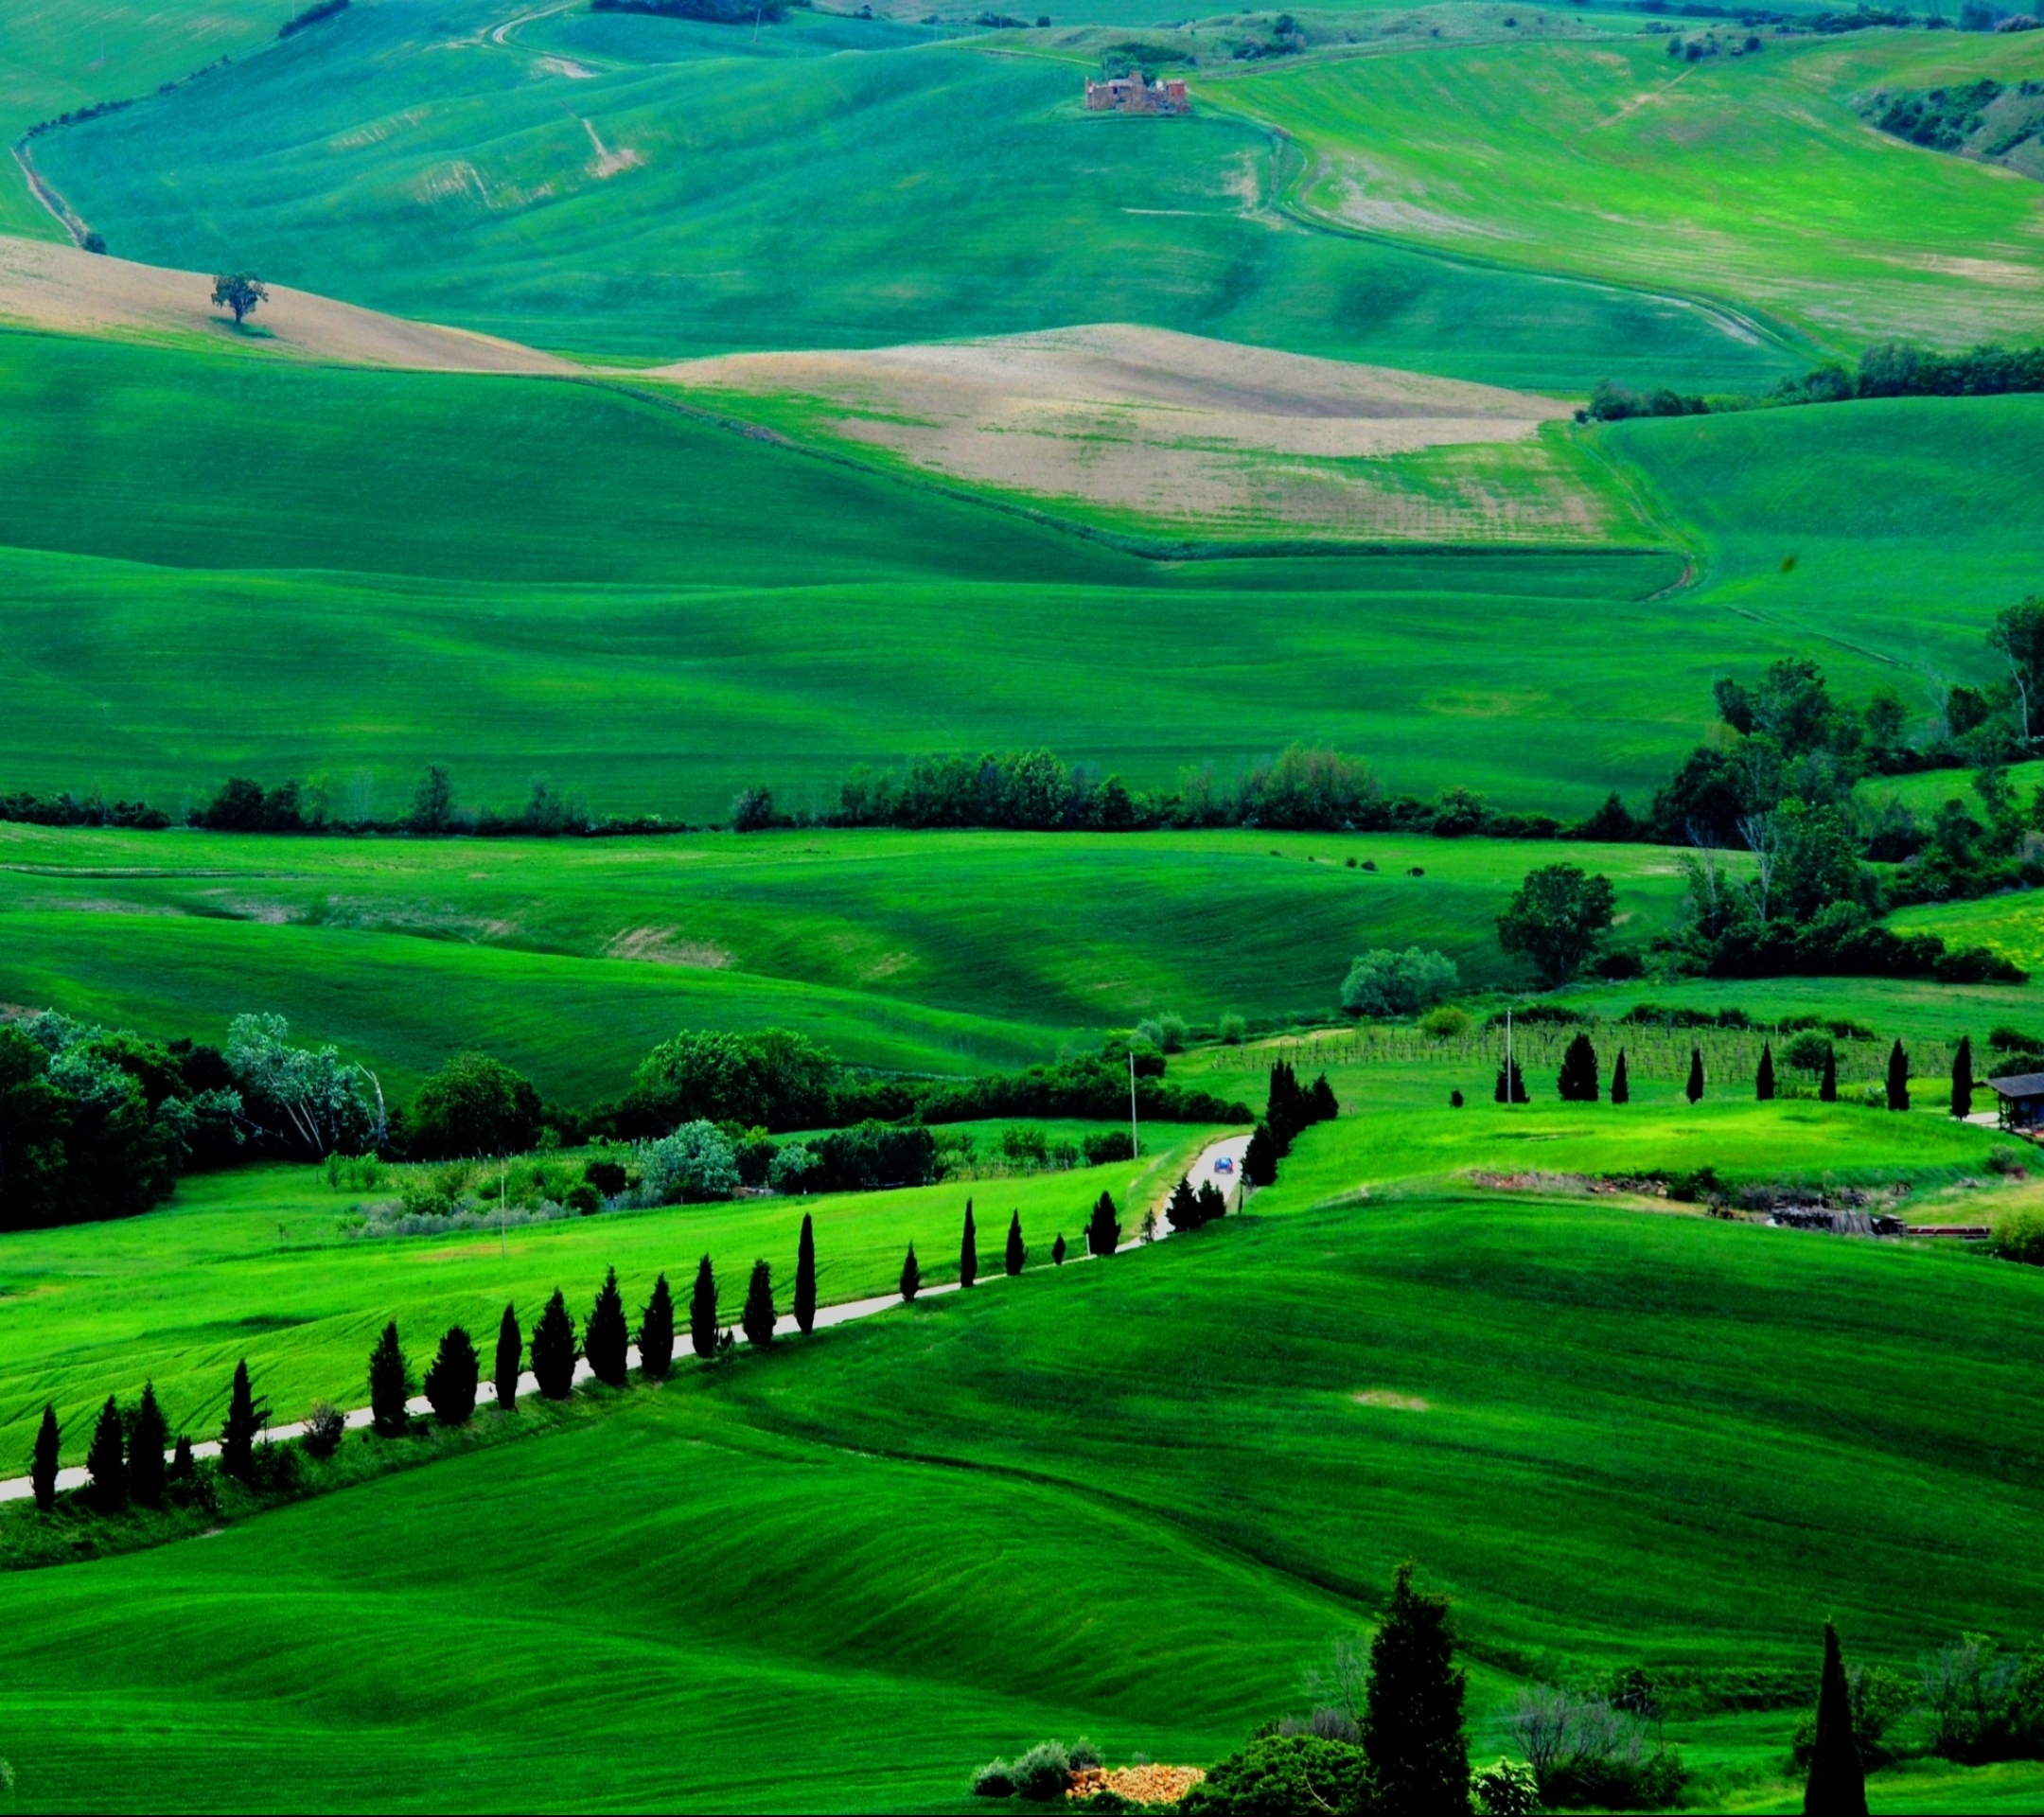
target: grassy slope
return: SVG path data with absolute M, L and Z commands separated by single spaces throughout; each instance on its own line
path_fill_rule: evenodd
M 1154 1251 L 899 1314 L 705 1385 L 692 1377 L 614 1417 L 399 1476 L 236 1528 L 215 1541 L 0 1582 L 24 1665 L 0 1700 L 23 1796 L 40 1807 L 220 1799 L 262 1737 L 265 1798 L 297 1805 L 438 1803 L 957 1808 L 972 1763 L 1048 1732 L 1088 1730 L 1116 1755 L 1207 1758 L 1296 1698 L 1299 1669 L 1373 1610 L 1393 1562 L 1411 1555 L 1455 1596 L 1476 1667 L 1471 1716 L 1486 1757 L 1517 1674 L 1593 1674 L 1642 1659 L 1692 1689 L 1759 1685 L 1790 1699 L 1808 1682 L 1815 1623 L 1835 1614 L 1861 1658 L 1898 1664 L 1964 1626 L 1997 1632 L 2040 1594 L 2021 1537 L 2040 1508 L 2033 1376 L 2043 1276 L 1977 1261 L 1576 1203 L 1447 1198 L 1366 1209 L 1279 1209 Z M 1738 1802 L 1764 1808 L 1790 1713 L 1696 1720 L 1693 1702 L 1669 1738 L 1750 1776 Z M 1307 1137 L 1302 1175 L 1363 1123 Z M 1963 1805 L 1966 1792 L 1935 1780 L 1910 1808 Z M 144 1769 L 176 1737 L 181 1785 Z M 2018 1805 L 2035 1779 L 2002 1772 L 1989 1788 Z M 1424 1411 L 1358 1402 L 1372 1388 L 1424 1401 Z
M 1286 68 L 1226 86 L 1223 98 L 1296 135 L 1312 155 L 1302 200 L 1324 215 L 1500 261 L 1711 294 L 1788 322 L 1842 351 L 1898 334 L 1955 346 L 1988 338 L 2035 340 L 2044 321 L 2036 302 L 2036 229 L 2044 201 L 2034 184 L 2010 172 L 1919 150 L 1878 134 L 1851 113 L 1846 97 L 1882 86 L 1923 88 L 1991 75 L 2010 85 L 2044 71 L 2044 47 L 2005 37 L 1871 31 L 1844 41 L 1770 42 L 1762 55 L 1688 63 L 1667 57 L 1658 35 L 1602 44 L 1455 47 Z
M 50 142 L 44 161 L 62 188 L 122 255 L 190 267 L 238 260 L 307 289 L 573 349 L 650 358 L 729 347 L 879 344 L 1119 319 L 1526 385 L 1585 389 L 1620 349 L 1624 370 L 1720 385 L 1767 379 L 1789 362 L 1777 347 L 1744 342 L 1691 309 L 1578 281 L 1475 269 L 1285 223 L 1268 212 L 1268 135 L 1219 112 L 1167 123 L 1085 116 L 1077 97 L 1084 59 L 939 44 L 918 27 L 800 15 L 760 34 L 573 11 L 529 23 L 501 44 L 487 28 L 511 15 L 497 0 L 453 0 L 432 10 L 373 5 L 222 75 Z M 643 160 L 601 177 L 590 129 L 609 154 Z M 595 73 L 569 81 L 540 62 L 549 55 Z
M 1902 931 L 1936 933 L 1954 945 L 1983 945 L 1999 953 L 2035 975 L 2044 971 L 2044 904 L 2036 891 L 2022 891 L 1969 902 L 1924 906 L 1902 911 L 1894 918 L 1895 926 Z M 2015 1017 L 2018 1026 L 2035 1026 L 2035 1018 Z

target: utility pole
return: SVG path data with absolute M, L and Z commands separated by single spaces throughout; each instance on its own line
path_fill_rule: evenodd
M 1134 1055 L 1132 1050 L 1128 1056 L 1130 1093 L 1132 1146 L 1136 1157 L 1139 1158 L 1139 1131 L 1137 1120 L 1136 1071 Z
M 1508 1108 L 1516 1097 L 1513 1090 L 1513 1052 L 1512 1012 L 1507 1006 L 1507 1057 L 1505 1100 Z

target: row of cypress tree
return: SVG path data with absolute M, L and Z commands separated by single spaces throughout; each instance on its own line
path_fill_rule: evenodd
M 1598 1057 L 1587 1032 L 1577 1032 L 1565 1050 L 1558 1077 L 1559 1097 L 1565 1103 L 1596 1103 L 1600 1097 Z M 1911 1104 L 1909 1061 L 1904 1044 L 1897 1038 L 1889 1056 L 1885 1090 L 1888 1109 L 1906 1112 Z M 1962 1119 L 1970 1114 L 1973 1088 L 1970 1038 L 1962 1037 L 1953 1066 L 1952 1115 Z M 1528 1102 L 1522 1072 L 1514 1057 L 1499 1067 L 1494 1094 L 1497 1103 L 1524 1103 Z M 1771 1043 L 1764 1042 L 1755 1073 L 1755 1097 L 1761 1102 L 1774 1101 L 1778 1091 Z M 1625 1050 L 1619 1049 L 1611 1075 L 1610 1103 L 1620 1106 L 1630 1102 Z M 1693 1047 L 1684 1095 L 1694 1104 L 1705 1096 L 1705 1070 L 1700 1047 Z M 1817 1093 L 1822 1103 L 1837 1102 L 1836 1052 L 1826 1048 Z
M 1247 1184 L 1260 1188 L 1275 1184 L 1279 1161 L 1288 1155 L 1295 1137 L 1313 1124 L 1333 1120 L 1339 1115 L 1338 1101 L 1323 1070 L 1311 1087 L 1302 1087 L 1291 1064 L 1279 1061 L 1272 1066 L 1265 1113 L 1252 1134 L 1242 1167 Z

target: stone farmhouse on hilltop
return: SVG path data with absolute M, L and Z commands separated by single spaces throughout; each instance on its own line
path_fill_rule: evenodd
M 1089 78 L 1085 83 L 1085 107 L 1090 111 L 1118 111 L 1141 114 L 1182 115 L 1191 112 L 1186 81 L 1177 79 L 1148 81 L 1138 73 L 1097 82 Z

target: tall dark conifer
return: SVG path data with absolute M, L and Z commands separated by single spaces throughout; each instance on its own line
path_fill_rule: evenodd
M 1621 1047 L 1615 1058 L 1611 1081 L 1610 1101 L 1613 1105 L 1624 1105 L 1630 1103 L 1630 1088 L 1626 1050 Z
M 1853 1733 L 1848 1685 L 1836 1630 L 1828 1620 L 1824 1625 L 1824 1648 L 1814 1738 L 1803 1805 L 1806 1817 L 1868 1817 L 1863 1768 Z
M 1313 1121 L 1319 1122 L 1338 1120 L 1340 1104 L 1324 1070 L 1316 1079 L 1308 1096 L 1308 1100 Z
M 254 1471 L 254 1443 L 267 1420 L 267 1406 L 256 1402 L 245 1359 L 238 1362 L 231 1387 L 229 1405 L 220 1433 L 220 1467 L 225 1473 L 244 1482 L 250 1481 Z
M 756 1261 L 749 1278 L 747 1297 L 741 1317 L 741 1325 L 748 1341 L 755 1350 L 764 1350 L 772 1344 L 776 1320 L 769 1262 L 762 1259 Z
M 400 1343 L 396 1320 L 387 1323 L 372 1351 L 368 1367 L 368 1387 L 372 1417 L 372 1429 L 382 1438 L 401 1437 L 408 1429 L 409 1418 L 406 1404 L 413 1390 L 409 1368 Z
M 1598 1062 L 1595 1048 L 1586 1032 L 1578 1031 L 1565 1050 L 1558 1080 L 1559 1094 L 1563 1102 L 1595 1103 L 1599 1096 Z
M 480 1358 L 465 1327 L 454 1325 L 445 1333 L 424 1381 L 423 1389 L 437 1420 L 445 1425 L 466 1425 L 474 1414 L 480 1372 Z
M 1962 1035 L 1953 1059 L 1951 1088 L 1951 1116 L 1963 1120 L 1971 1115 L 1975 1082 L 1972 1067 L 1972 1052 L 1969 1035 Z
M 1066 1242 L 1061 1231 L 1055 1238 L 1052 1249 L 1053 1266 L 1061 1266 L 1067 1252 Z
M 86 1468 L 88 1474 L 87 1498 L 91 1506 L 101 1514 L 114 1514 L 125 1508 L 128 1498 L 123 1423 L 115 1399 L 110 1395 L 101 1409 L 87 1454 Z
M 904 1301 L 914 1301 L 920 1290 L 920 1271 L 912 1241 L 909 1244 L 901 1272 L 899 1284 L 900 1294 Z
M 1703 1066 L 1700 1047 L 1693 1046 L 1691 1061 L 1685 1090 L 1688 1102 L 1695 1105 L 1704 1096 L 1705 1085 Z
M 642 1317 L 638 1342 L 642 1375 L 649 1381 L 663 1381 L 671 1374 L 675 1346 L 675 1308 L 664 1272 L 657 1277 L 654 1289 Z
M 1260 1188 L 1274 1184 L 1277 1178 L 1278 1153 L 1266 1123 L 1259 1123 L 1249 1139 L 1243 1160 L 1243 1175 L 1249 1185 Z
M 1824 1103 L 1836 1103 L 1838 1095 L 1836 1050 L 1826 1047 L 1819 1087 L 1819 1100 Z
M 493 1377 L 499 1408 L 505 1413 L 515 1409 L 522 1366 L 522 1334 L 513 1303 L 507 1303 L 501 1320 L 494 1361 Z
M 1024 1241 L 1018 1208 L 1013 1211 L 1006 1242 L 1004 1262 L 1006 1275 L 1015 1276 L 1023 1272 L 1027 1260 L 1027 1248 Z
M 1756 1101 L 1769 1102 L 1774 1100 L 1776 1093 L 1776 1083 L 1771 1043 L 1764 1042 L 1755 1076 Z
M 167 1427 L 150 1381 L 146 1385 L 129 1424 L 128 1487 L 132 1498 L 145 1507 L 160 1508 L 164 1495 L 167 1463 Z
M 960 1244 L 960 1279 L 961 1288 L 970 1289 L 976 1284 L 978 1273 L 978 1259 L 976 1228 L 972 1199 L 967 1199 Z
M 1454 1665 L 1454 1644 L 1446 1598 L 1420 1594 L 1412 1588 L 1413 1565 L 1407 1562 L 1397 1569 L 1391 1603 L 1371 1642 L 1361 1738 L 1370 1765 L 1379 1808 L 1390 1811 L 1446 1815 L 1469 1810 L 1468 1748 L 1462 1725 L 1467 1676 Z
M 628 1362 L 629 1333 L 625 1309 L 614 1268 L 609 1268 L 593 1302 L 585 1329 L 582 1350 L 595 1378 L 608 1386 L 621 1387 L 626 1385 Z
M 1094 1208 L 1086 1227 L 1086 1241 L 1089 1253 L 1096 1257 L 1113 1256 L 1119 1244 L 1120 1229 L 1114 1202 L 1110 1194 L 1103 1191 Z
M 535 1326 L 531 1340 L 531 1366 L 539 1393 L 546 1399 L 559 1401 L 568 1399 L 573 1391 L 577 1348 L 572 1314 L 567 1310 L 563 1293 L 556 1288 Z
M 31 1483 L 34 1499 L 39 1508 L 46 1512 L 54 1507 L 61 1452 L 61 1434 L 53 1404 L 46 1403 L 31 1455 Z
M 1182 1175 L 1170 1196 L 1167 1210 L 1173 1231 L 1188 1232 L 1198 1227 L 1203 1221 L 1199 1202 L 1188 1177 Z
M 812 1216 L 805 1211 L 801 1227 L 792 1311 L 802 1334 L 808 1335 L 814 1329 L 817 1307 L 817 1280 L 815 1245 Z
M 1500 1066 L 1494 1088 L 1494 1101 L 1500 1103 L 1523 1104 L 1529 1102 L 1523 1075 L 1523 1071 L 1515 1055 Z
M 1911 1108 L 1908 1058 L 1902 1042 L 1897 1038 L 1893 1045 L 1887 1067 L 1886 1087 L 1887 1107 L 1892 1111 L 1906 1112 Z
M 711 1256 L 705 1254 L 700 1261 L 691 1297 L 690 1315 L 691 1348 L 699 1359 L 709 1361 L 714 1359 L 718 1350 L 718 1315 L 717 1294 Z

